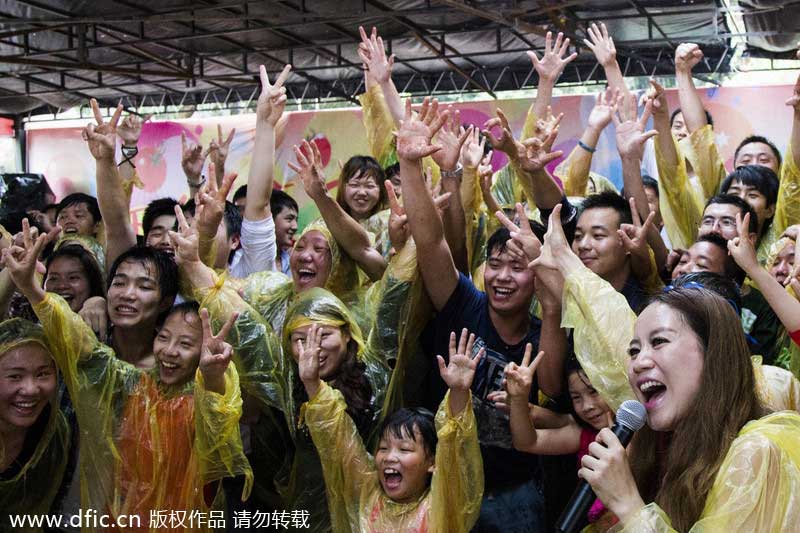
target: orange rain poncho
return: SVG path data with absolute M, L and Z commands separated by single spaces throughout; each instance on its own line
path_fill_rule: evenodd
M 140 515 L 139 531 L 155 530 L 157 523 L 151 521 L 151 511 L 185 512 L 185 523 L 171 530 L 207 530 L 209 525 L 188 521 L 192 511 L 209 513 L 204 497 L 204 486 L 228 476 L 245 475 L 245 497 L 252 483 L 252 473 L 243 453 L 238 423 L 241 412 L 241 400 L 237 374 L 233 364 L 227 369 L 225 394 L 221 395 L 205 390 L 199 370 L 194 381 L 181 386 L 165 386 L 159 382 L 157 371 L 143 371 L 117 358 L 111 349 L 97 341 L 92 331 L 60 296 L 48 292 L 45 299 L 33 307 L 43 327 L 49 345 L 73 400 L 81 437 L 80 472 L 82 507 L 117 518 L 121 515 Z

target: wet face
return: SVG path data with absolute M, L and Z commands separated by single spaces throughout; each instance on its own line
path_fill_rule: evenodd
M 593 208 L 583 212 L 578 221 L 572 248 L 579 257 L 585 266 L 604 279 L 609 280 L 625 268 L 628 261 L 628 257 L 620 239 L 616 233 L 620 226 L 620 216 L 613 208 Z
M 286 250 L 291 249 L 294 243 L 294 236 L 297 230 L 298 224 L 297 225 L 298 216 L 297 211 L 291 208 L 285 207 L 278 213 L 273 215 L 275 225 L 276 239 L 276 243 L 280 250 Z
M 345 201 L 348 206 L 353 217 L 357 219 L 366 218 L 370 216 L 373 210 L 378 203 L 380 198 L 380 191 L 379 186 L 375 178 L 370 175 L 363 175 L 359 170 L 352 178 L 346 182 L 344 194 Z
M 375 459 L 381 485 L 386 495 L 392 500 L 399 503 L 409 503 L 418 499 L 426 489 L 428 478 L 434 471 L 434 458 L 426 452 L 422 437 L 415 425 L 413 436 L 404 431 L 403 437 L 399 438 L 391 431 L 385 432 L 380 441 Z
M 319 377 L 326 382 L 337 378 L 343 364 L 347 359 L 350 336 L 346 331 L 339 327 L 329 326 L 320 326 L 321 336 L 319 363 Z M 306 337 L 311 325 L 307 325 L 294 330 L 291 335 L 292 354 L 296 362 L 300 360 L 297 344 L 298 339 L 305 345 Z
M 484 271 L 484 285 L 490 308 L 499 314 L 506 315 L 522 312 L 526 312 L 531 302 L 534 292 L 534 273 L 530 270 L 525 262 L 517 259 L 506 251 L 496 247 L 487 260 Z
M 745 184 L 739 181 L 736 181 L 731 183 L 726 193 L 732 195 L 737 196 L 746 201 L 755 212 L 760 225 L 765 221 L 773 217 L 775 210 L 775 205 L 768 206 L 768 201 L 765 195 L 758 191 L 756 187 Z
M 63 208 L 57 215 L 56 222 L 62 229 L 63 233 L 67 235 L 73 234 L 94 237 L 97 230 L 97 224 L 85 203 L 76 203 Z
M 313 287 L 324 287 L 330 274 L 331 266 L 331 254 L 329 245 L 324 235 L 317 230 L 305 232 L 295 245 L 290 258 L 290 269 L 297 293 Z
M 709 242 L 699 241 L 692 245 L 682 256 L 678 264 L 673 271 L 672 276 L 673 281 L 681 275 L 694 272 L 712 272 L 724 275 L 728 254 L 715 244 Z
M 698 233 L 699 237 L 710 234 L 716 234 L 727 240 L 730 240 L 738 236 L 736 224 L 736 215 L 741 213 L 740 208 L 732 204 L 715 204 L 709 205 L 705 208 Z
M 630 360 L 628 366 L 629 381 L 638 400 L 644 404 L 648 413 L 648 425 L 656 431 L 673 431 L 677 425 L 688 413 L 699 391 L 703 372 L 704 354 L 700 340 L 684 321 L 681 314 L 665 304 L 655 303 L 647 307 L 637 320 L 633 339 L 630 345 Z
M 585 422 L 595 429 L 599 430 L 605 427 L 609 427 L 609 423 L 613 418 L 613 413 L 609 407 L 596 390 L 590 384 L 588 379 L 582 371 L 572 371 L 568 378 L 568 388 L 575 413 Z
M 155 268 L 151 264 L 133 260 L 125 260 L 118 268 L 107 292 L 107 302 L 109 318 L 114 326 L 131 328 L 154 324 L 163 308 L 169 306 L 172 302 L 163 302 Z
M 734 163 L 735 168 L 747 165 L 758 165 L 770 168 L 778 175 L 780 171 L 780 166 L 777 158 L 770 147 L 766 144 L 761 142 L 753 142 L 745 145 L 740 148 L 736 159 Z
M 37 343 L 30 342 L 16 347 L 0 358 L 0 433 L 23 430 L 32 427 L 45 407 L 53 398 L 56 388 L 56 370 L 54 362 L 45 349 Z
M 784 284 L 791 274 L 795 263 L 795 243 L 789 243 L 778 253 L 770 269 L 770 273 L 779 283 Z
M 689 131 L 685 123 L 684 118 L 682 112 L 678 112 L 675 116 L 672 122 L 671 127 L 671 131 L 676 140 L 680 141 L 689 136 Z
M 173 313 L 166 318 L 162 327 L 154 339 L 153 352 L 158 364 L 159 376 L 162 383 L 169 385 L 179 385 L 192 380 L 198 366 L 203 338 L 201 323 L 199 316 L 193 312 L 178 312 Z
M 76 257 L 61 256 L 51 261 L 46 275 L 44 287 L 46 291 L 55 293 L 64 298 L 73 312 L 78 312 L 89 297 L 91 291 L 88 277 L 81 263 Z
M 169 238 L 168 232 L 176 227 L 176 219 L 175 215 L 164 214 L 159 216 L 154 219 L 153 224 L 146 236 L 146 245 L 164 251 L 174 256 L 174 250 L 171 242 Z

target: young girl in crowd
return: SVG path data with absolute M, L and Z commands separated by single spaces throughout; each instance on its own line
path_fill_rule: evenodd
M 72 311 L 79 312 L 87 300 L 92 297 L 104 297 L 106 293 L 102 272 L 95 258 L 81 245 L 67 243 L 56 250 L 46 261 L 46 271 L 44 281 L 44 287 L 46 291 L 55 293 L 62 297 L 69 305 Z
M 296 341 L 300 378 L 310 399 L 304 406 L 304 418 L 321 458 L 328 496 L 341 502 L 341 506 L 331 507 L 333 532 L 353 531 L 458 532 L 468 531 L 477 519 L 483 492 L 482 464 L 475 420 L 471 404 L 470 387 L 483 350 L 471 357 L 475 337 L 463 329 L 457 348 L 455 333 L 451 333 L 448 365 L 438 356 L 440 373 L 449 390 L 435 418 L 425 410 L 402 409 L 389 416 L 383 423 L 375 456 L 369 454 L 353 420 L 347 414 L 348 409 L 341 392 L 332 388 L 321 379 L 321 371 L 331 357 L 325 355 L 325 329 L 312 324 L 304 338 Z
M 207 319 L 203 328 L 195 304 L 183 304 L 168 313 L 154 340 L 153 351 L 157 361 L 156 370 L 143 371 L 117 358 L 109 347 L 100 343 L 89 328 L 59 295 L 45 292 L 34 280 L 36 260 L 48 240 L 48 234 L 34 240 L 26 230 L 24 247 L 15 246 L 3 251 L 3 260 L 18 288 L 31 303 L 41 322 L 50 351 L 62 373 L 73 402 L 81 435 L 82 508 L 107 512 L 115 519 L 121 515 L 139 516 L 138 530 L 147 529 L 152 511 L 167 509 L 177 511 L 207 510 L 215 491 L 204 494 L 204 487 L 226 476 L 244 475 L 252 482 L 250 468 L 243 454 L 238 424 L 242 408 L 236 370 L 228 365 L 232 349 L 221 341 L 236 317 L 230 317 L 218 336 L 212 337 Z M 186 529 L 207 529 L 207 524 L 187 524 Z M 145 264 L 144 269 L 152 269 L 155 265 Z
M 532 422 L 529 412 L 529 396 L 536 368 L 544 355 L 543 351 L 531 362 L 532 347 L 528 345 L 521 366 L 511 362 L 505 369 L 506 388 L 508 392 L 512 438 L 515 449 L 538 455 L 561 455 L 578 453 L 578 463 L 588 452 L 588 448 L 601 430 L 613 426 L 614 413 L 590 382 L 577 360 L 573 357 L 567 361 L 565 371 L 568 392 L 572 403 L 573 415 L 567 425 L 552 429 L 537 429 Z M 588 513 L 588 520 L 596 531 L 604 531 L 616 522 L 613 516 L 607 512 L 601 500 L 596 500 Z

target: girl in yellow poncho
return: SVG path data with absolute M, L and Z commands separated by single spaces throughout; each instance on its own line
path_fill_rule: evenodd
M 253 477 L 242 451 L 238 427 L 241 405 L 237 374 L 234 367 L 228 367 L 230 347 L 225 350 L 219 337 L 211 337 L 209 328 L 201 331 L 196 309 L 181 308 L 167 317 L 154 342 L 158 368 L 150 372 L 144 372 L 116 358 L 112 350 L 98 342 L 92 332 L 59 296 L 46 292 L 34 282 L 35 260 L 49 238 L 44 235 L 34 242 L 26 234 L 26 249 L 15 247 L 3 251 L 3 258 L 17 286 L 30 301 L 42 324 L 48 344 L 63 375 L 73 401 L 81 434 L 81 494 L 83 508 L 110 515 L 113 521 L 122 514 L 138 516 L 138 523 L 128 520 L 139 531 L 157 527 L 150 519 L 150 511 L 167 510 L 208 512 L 203 487 L 226 476 L 245 475 L 249 482 L 244 487 L 246 494 Z M 207 525 L 188 522 L 172 529 L 207 529 Z
M 295 352 L 298 356 L 300 378 L 310 399 L 304 406 L 305 419 L 321 458 L 327 492 L 331 501 L 335 498 L 342 504 L 330 507 L 335 531 L 369 532 L 398 531 L 421 533 L 466 532 L 473 526 L 478 517 L 483 490 L 483 474 L 475 419 L 471 407 L 470 388 L 482 350 L 471 359 L 474 336 L 463 330 L 457 350 L 454 332 L 450 340 L 449 365 L 439 356 L 440 373 L 450 389 L 436 416 L 436 429 L 431 412 L 401 409 L 386 419 L 380 433 L 380 439 L 374 459 L 367 451 L 340 392 L 333 389 L 321 379 L 330 358 L 326 353 L 325 329 L 314 324 L 307 329 L 304 339 L 297 338 Z
M 40 326 L 21 319 L 11 319 L 0 323 L 0 531 L 12 530 L 8 515 L 45 514 L 52 511 L 67 468 L 70 446 L 70 432 L 68 424 L 56 401 L 57 378 L 55 365 Z M 38 529 L 30 528 L 25 530 L 34 531 Z

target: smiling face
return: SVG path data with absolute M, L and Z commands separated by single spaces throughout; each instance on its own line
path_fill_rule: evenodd
M 346 361 L 348 354 L 348 345 L 350 341 L 350 335 L 340 327 L 328 326 L 320 326 L 321 338 L 319 360 L 319 378 L 325 381 L 330 381 L 336 378 L 341 370 L 342 364 Z M 307 325 L 293 330 L 290 337 L 294 360 L 299 362 L 299 354 L 297 344 L 298 340 L 305 344 L 306 337 L 311 325 Z
M 56 387 L 56 370 L 54 362 L 45 349 L 37 343 L 29 342 L 16 347 L 0 357 L 0 434 L 10 431 L 31 428 L 47 404 L 52 400 Z
M 61 209 L 57 216 L 56 223 L 61 227 L 64 234 L 67 235 L 73 234 L 94 237 L 97 230 L 97 224 L 85 203 L 76 203 Z
M 581 214 L 578 221 L 572 246 L 573 250 L 579 257 L 585 266 L 608 282 L 623 275 L 627 280 L 628 264 L 628 256 L 617 233 L 620 226 L 620 214 L 612 208 L 603 207 L 588 209 Z
M 613 415 L 612 411 L 596 390 L 591 385 L 588 379 L 581 370 L 576 370 L 571 372 L 568 378 L 568 389 L 575 413 L 585 422 L 597 430 L 607 427 Z
M 344 199 L 350 210 L 352 216 L 358 220 L 369 217 L 380 200 L 380 188 L 375 178 L 371 174 L 364 175 L 359 171 L 345 183 Z
M 795 244 L 790 242 L 779 252 L 770 268 L 770 273 L 779 283 L 784 284 L 792 272 L 795 261 Z
M 158 364 L 159 376 L 162 383 L 169 385 L 180 385 L 193 379 L 199 362 L 203 336 L 200 318 L 195 312 L 176 311 L 169 315 L 154 339 L 153 352 Z
M 638 400 L 644 404 L 648 413 L 648 424 L 654 431 L 673 431 L 677 425 L 688 413 L 699 391 L 703 373 L 704 353 L 700 340 L 685 322 L 681 314 L 669 306 L 662 303 L 653 303 L 645 309 L 636 322 L 634 336 L 630 344 L 628 370 L 629 381 Z
M 712 272 L 724 275 L 728 254 L 718 246 L 712 243 L 703 241 L 699 241 L 692 245 L 682 256 L 678 264 L 673 271 L 672 276 L 673 281 L 681 275 L 694 272 Z
M 126 260 L 120 264 L 111 283 L 107 292 L 107 302 L 109 318 L 113 325 L 117 327 L 140 327 L 154 325 L 159 314 L 168 303 L 162 302 L 161 291 L 159 286 L 155 267 L 148 263 L 134 260 Z
M 177 219 L 175 215 L 164 214 L 159 216 L 154 219 L 152 226 L 146 236 L 145 241 L 146 245 L 164 251 L 174 256 L 174 251 L 171 240 L 169 238 L 168 232 L 175 228 Z
M 778 175 L 780 171 L 780 166 L 777 158 L 770 147 L 766 144 L 761 142 L 751 142 L 741 147 L 738 152 L 734 165 L 735 168 L 746 165 L 758 165 L 770 168 Z
M 331 251 L 327 240 L 321 232 L 313 230 L 303 234 L 296 244 L 290 257 L 290 269 L 297 293 L 313 287 L 324 287 L 330 274 L 331 266 Z
M 726 192 L 728 194 L 736 196 L 747 202 L 756 213 L 759 225 L 763 225 L 765 221 L 773 217 L 775 212 L 776 205 L 768 206 L 768 202 L 767 197 L 754 186 L 745 184 L 740 181 L 735 181 L 731 183 Z
M 502 315 L 528 311 L 534 292 L 534 274 L 524 262 L 515 258 L 505 250 L 501 251 L 500 247 L 494 247 L 486 263 L 484 271 L 484 285 L 491 309 Z
M 386 431 L 381 438 L 375 457 L 375 462 L 378 469 L 379 480 L 384 491 L 389 498 L 398 503 L 409 503 L 417 500 L 426 489 L 429 476 L 434 472 L 434 458 L 426 451 L 421 434 L 415 425 L 413 436 L 404 430 L 401 439 L 391 431 Z
M 689 136 L 689 131 L 686 125 L 682 112 L 678 112 L 674 117 L 672 121 L 671 128 L 671 132 L 678 142 Z
M 91 291 L 88 277 L 81 263 L 77 258 L 66 256 L 60 256 L 51 261 L 47 270 L 44 287 L 46 291 L 56 293 L 66 300 L 72 311 L 79 312 L 85 301 L 89 298 Z
M 738 231 L 736 225 L 736 215 L 741 213 L 740 208 L 733 204 L 712 203 L 705 208 L 698 233 L 699 236 L 711 234 L 715 234 L 719 235 L 726 240 L 730 240 L 738 236 Z
M 294 236 L 298 226 L 297 222 L 298 216 L 297 211 L 288 207 L 283 207 L 279 213 L 273 215 L 275 225 L 276 243 L 280 250 L 290 249 L 293 245 Z

